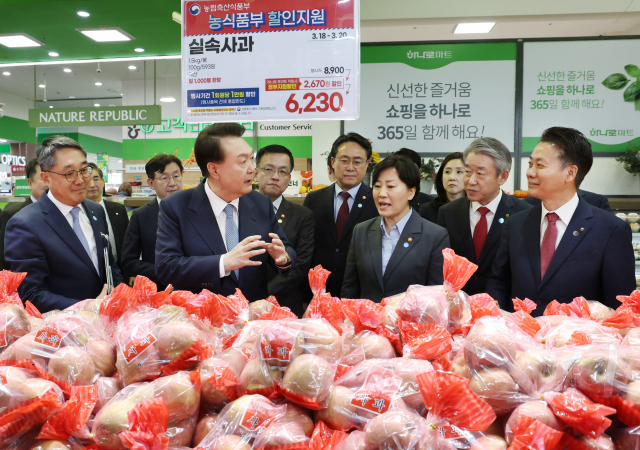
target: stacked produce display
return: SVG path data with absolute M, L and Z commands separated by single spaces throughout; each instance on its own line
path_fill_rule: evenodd
M 15 291 L 25 275 L 0 271 L 0 448 L 15 450 L 153 450 L 193 448 L 203 450 L 522 450 L 640 450 L 640 291 L 619 297 L 621 304 L 617 311 L 579 297 L 570 304 L 552 303 L 539 319 L 530 315 L 536 305 L 528 299 L 513 299 L 515 314 L 502 311 L 486 293 L 469 297 L 461 289 L 477 267 L 446 249 L 443 286 L 415 286 L 378 304 L 365 299 L 338 299 L 323 289 L 329 272 L 317 266 L 308 275 L 314 296 L 303 318 L 298 318 L 272 298 L 249 303 L 239 291 L 227 298 L 205 290 L 198 294 L 168 289 L 160 292 L 147 278 L 139 277 L 133 287 L 122 285 L 102 300 L 85 300 L 66 310 L 41 314 Z

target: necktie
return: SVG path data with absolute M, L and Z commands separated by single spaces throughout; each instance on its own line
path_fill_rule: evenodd
M 274 204 L 273 206 L 274 212 L 275 213 L 277 214 L 277 208 Z
M 491 211 L 487 207 L 482 206 L 477 210 L 482 216 L 474 228 L 473 241 L 475 251 L 476 261 L 478 261 L 484 244 L 487 236 L 488 227 L 487 226 L 486 214 Z
M 557 236 L 557 231 L 556 222 L 559 218 L 556 213 L 547 213 L 548 224 L 541 245 L 541 280 L 542 280 L 551 261 L 555 251 L 555 247 Z
M 89 246 L 88 242 L 81 228 L 79 220 L 79 215 L 80 209 L 77 205 L 76 207 L 72 208 L 71 213 L 73 220 L 73 230 L 77 236 L 81 244 L 82 244 L 90 259 L 93 260 Z
M 232 204 L 228 204 L 224 209 L 226 216 L 225 230 L 226 236 L 227 252 L 231 251 L 239 242 L 239 238 L 238 229 L 233 219 L 233 212 L 234 208 Z M 234 272 L 238 281 L 239 279 L 239 271 L 237 268 Z
M 348 198 L 350 198 L 350 193 L 343 191 L 338 195 L 342 196 L 343 200 L 342 204 L 339 209 L 336 221 L 336 230 L 339 239 L 341 235 L 349 216 Z

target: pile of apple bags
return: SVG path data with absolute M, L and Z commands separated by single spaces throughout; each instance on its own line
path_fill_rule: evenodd
M 314 297 L 304 317 L 299 319 L 273 297 L 249 304 L 240 291 L 228 298 L 206 291 L 196 294 L 168 289 L 159 293 L 151 281 L 139 276 L 132 288 L 122 285 L 103 300 L 85 300 L 66 310 L 40 314 L 28 301 L 23 304 L 15 291 L 25 274 L 0 273 L 0 448 L 19 450 L 151 450 L 197 448 L 203 450 L 312 450 L 559 449 L 640 449 L 640 297 L 638 290 L 624 298 L 616 311 L 580 298 L 568 305 L 551 304 L 543 317 L 532 319 L 533 301 L 514 299 L 515 313 L 502 312 L 486 294 L 469 297 L 461 289 L 477 267 L 446 249 L 443 286 L 411 286 L 407 292 L 384 300 L 380 305 L 364 299 L 337 299 L 324 291 L 328 271 L 314 267 L 309 276 Z

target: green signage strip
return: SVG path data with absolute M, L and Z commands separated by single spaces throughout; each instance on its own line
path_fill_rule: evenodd
M 28 185 L 28 180 L 26 179 L 18 179 L 15 183 L 14 197 L 29 197 L 31 194 L 31 192 Z
M 161 123 L 161 105 L 148 105 L 144 106 L 100 107 L 62 108 L 38 109 L 29 109 L 29 124 L 31 128 L 40 127 L 83 126 L 111 126 L 134 125 L 157 125 Z

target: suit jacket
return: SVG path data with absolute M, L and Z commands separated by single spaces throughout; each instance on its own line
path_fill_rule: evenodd
M 594 206 L 604 210 L 608 212 L 613 213 L 611 208 L 606 197 L 600 194 L 590 192 L 578 189 L 577 192 L 579 197 L 583 199 L 588 203 Z M 534 206 L 536 206 L 542 203 L 540 199 L 533 197 L 527 197 L 522 200 Z
M 155 273 L 155 255 L 158 224 L 159 206 L 157 198 L 156 198 L 133 211 L 130 222 L 126 230 L 123 243 L 121 257 L 121 267 L 126 280 L 139 275 L 145 276 L 157 284 L 159 289 L 163 289 L 167 287 L 160 283 Z
M 5 235 L 5 258 L 9 263 L 13 272 L 26 272 L 27 276 L 17 289 L 22 300 L 29 300 L 42 312 L 66 308 L 81 300 L 97 298 L 106 282 L 105 264 L 103 254 L 106 239 L 101 234 L 108 235 L 105 212 L 100 205 L 87 199 L 81 204 L 89 218 L 94 233 L 100 270 L 96 271 L 94 264 L 66 219 L 47 195 L 48 189 L 37 202 L 22 209 L 8 222 Z M 110 251 L 109 260 L 115 287 L 123 282 L 123 277 Z
M 419 215 L 423 218 L 437 225 L 438 211 L 435 207 L 434 201 L 431 201 L 426 204 L 421 206 L 419 210 Z
M 493 273 L 487 284 L 486 292 L 499 302 L 502 308 L 512 310 L 511 298 L 517 297 L 523 300 L 526 296 L 539 304 L 533 315 L 541 315 L 548 304 L 554 299 L 562 303 L 571 302 L 575 297 L 582 296 L 589 300 L 597 300 L 612 308 L 619 306 L 616 295 L 628 295 L 636 288 L 634 255 L 631 240 L 631 230 L 627 223 L 608 213 L 587 203 L 584 199 L 580 199 L 578 206 L 553 256 L 544 278 L 540 280 L 540 263 L 541 221 L 542 209 L 540 205 L 510 217 L 505 225 L 500 244 L 493 266 Z
M 341 296 L 345 298 L 366 298 L 378 303 L 384 298 L 406 291 L 410 285 L 443 285 L 443 249 L 449 247 L 449 238 L 445 229 L 422 218 L 413 211 L 388 262 L 384 275 L 382 273 L 382 244 L 381 217 L 377 217 L 356 225 L 350 245 Z
M 421 192 L 417 192 L 413 199 L 410 201 L 410 206 L 418 212 L 422 206 L 427 204 L 436 198 L 432 195 Z
M 303 303 L 311 301 L 308 292 L 308 275 L 314 252 L 314 225 L 313 214 L 309 209 L 291 202 L 283 198 L 276 214 L 276 218 L 288 239 L 297 256 L 297 261 L 295 266 L 291 268 L 286 278 L 281 275 L 272 267 L 268 265 L 268 293 L 276 297 L 281 306 L 289 307 L 300 318 L 304 313 Z
M 122 248 L 127 227 L 129 223 L 129 220 L 126 208 L 123 204 L 111 201 L 104 201 L 109 220 L 114 234 L 114 238 L 118 257 L 118 263 L 121 267 L 122 255 Z
M 439 209 L 438 218 L 438 224 L 447 229 L 451 243 L 451 247 L 455 253 L 478 265 L 478 269 L 463 288 L 468 295 L 472 295 L 485 292 L 486 283 L 492 272 L 492 266 L 498 247 L 504 226 L 510 220 L 512 215 L 531 208 L 530 204 L 525 203 L 514 197 L 503 193 L 502 197 L 493 219 L 479 258 L 476 258 L 472 237 L 469 214 L 470 206 L 470 201 L 466 196 L 455 200 L 444 205 Z M 500 219 L 505 219 L 501 224 Z
M 315 242 L 314 255 L 312 267 L 321 264 L 323 268 L 332 272 L 327 281 L 327 289 L 333 296 L 340 297 L 347 257 L 354 227 L 357 224 L 378 216 L 378 212 L 374 202 L 371 188 L 362 183 L 357 194 L 341 236 L 337 236 L 336 224 L 334 214 L 335 184 L 311 193 L 306 196 L 304 206 L 312 210 L 315 222 L 314 236 Z
M 10 264 L 5 260 L 4 253 L 4 240 L 7 223 L 14 215 L 25 207 L 33 203 L 30 197 L 27 197 L 24 202 L 10 202 L 0 214 L 0 270 L 10 270 Z
M 219 272 L 220 256 L 227 252 L 203 182 L 195 188 L 184 190 L 171 195 L 161 201 L 156 244 L 156 274 L 161 283 L 173 285 L 175 289 L 189 290 L 198 293 L 204 289 L 226 296 L 235 293 L 236 288 L 240 288 L 250 302 L 268 297 L 267 284 L 267 264 L 275 265 L 273 259 L 266 252 L 251 259 L 263 263 L 258 266 L 248 266 L 241 268 L 238 281 L 234 272 L 220 279 Z M 251 235 L 260 235 L 265 242 L 270 242 L 269 233 L 278 233 L 292 261 L 292 267 L 296 262 L 296 254 L 278 223 L 270 199 L 255 190 L 239 198 L 239 242 Z M 289 270 L 280 272 L 286 274 Z

